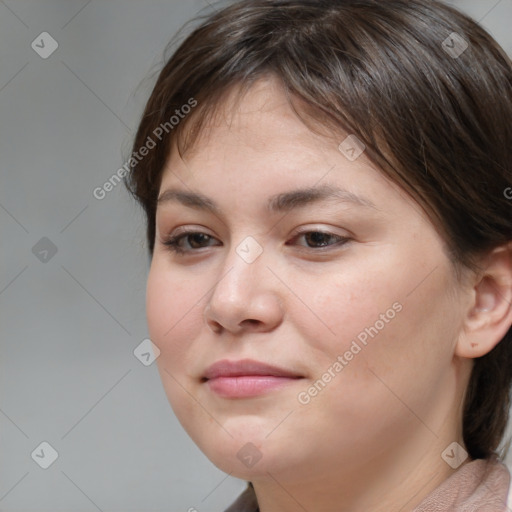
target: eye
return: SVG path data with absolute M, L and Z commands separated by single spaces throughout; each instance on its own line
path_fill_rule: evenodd
M 163 240 L 163 244 L 170 250 L 176 253 L 181 254 L 194 251 L 205 247 L 209 247 L 208 243 L 211 241 L 215 241 L 216 239 L 206 233 L 195 231 L 185 231 L 177 235 L 169 237 Z
M 320 249 L 335 246 L 342 246 L 350 240 L 348 237 L 344 237 L 332 233 L 315 230 L 316 231 L 304 231 L 296 234 L 292 240 L 293 241 L 302 238 L 306 241 L 306 247 L 312 249 L 318 248 Z M 302 243 L 297 245 L 303 245 Z
M 196 252 L 200 249 L 222 244 L 213 242 L 219 242 L 215 238 L 205 233 L 197 231 L 183 231 L 176 235 L 165 238 L 162 242 L 169 250 L 177 254 L 183 254 Z M 295 244 L 300 246 L 304 246 L 308 249 L 317 249 L 324 250 L 336 246 L 342 246 L 350 240 L 348 237 L 344 237 L 332 233 L 315 230 L 317 231 L 305 231 L 297 233 L 290 241 L 294 242 L 302 238 L 306 241 L 306 245 L 302 244 Z

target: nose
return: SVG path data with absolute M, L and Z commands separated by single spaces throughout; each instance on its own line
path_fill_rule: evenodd
M 240 334 L 245 331 L 254 332 L 265 332 L 273 330 L 283 321 L 283 301 L 279 294 L 279 282 L 267 266 L 269 262 L 265 250 L 255 261 L 247 262 L 236 251 L 236 245 L 226 257 L 219 273 L 212 291 L 205 306 L 204 314 L 206 323 L 211 330 L 216 333 L 228 332 L 232 334 Z

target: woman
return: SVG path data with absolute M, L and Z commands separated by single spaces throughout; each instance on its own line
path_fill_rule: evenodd
M 178 47 L 161 72 L 146 107 L 133 146 L 135 157 L 126 184 L 145 209 L 151 266 L 147 285 L 147 316 L 151 339 L 159 350 L 158 367 L 169 401 L 183 427 L 207 457 L 223 471 L 251 483 L 229 511 L 505 511 L 511 476 L 498 453 L 508 419 L 512 370 L 512 65 L 502 49 L 482 28 L 459 12 L 434 0 L 254 0 L 235 3 L 209 17 Z

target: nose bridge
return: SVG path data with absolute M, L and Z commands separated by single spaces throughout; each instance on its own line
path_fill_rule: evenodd
M 213 290 L 213 294 L 223 294 L 222 298 L 236 302 L 242 299 L 249 298 L 254 286 L 258 286 L 267 282 L 264 273 L 267 271 L 265 258 L 263 256 L 264 251 L 262 246 L 253 236 L 246 236 L 244 239 L 231 247 L 222 267 L 221 276 Z
M 238 330 L 245 320 L 251 320 L 247 324 L 263 326 L 270 328 L 279 322 L 282 314 L 281 307 L 281 302 L 277 296 L 277 290 L 271 289 L 273 281 L 267 267 L 268 260 L 261 244 L 252 237 L 245 237 L 242 241 L 231 246 L 223 262 L 219 276 L 213 287 L 206 306 L 205 313 L 209 324 L 214 323 L 234 332 Z

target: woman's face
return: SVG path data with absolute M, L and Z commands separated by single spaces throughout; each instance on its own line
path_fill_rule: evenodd
M 222 470 L 240 478 L 256 479 L 269 473 L 286 478 L 321 478 L 331 472 L 354 474 L 388 463 L 393 457 L 432 452 L 438 460 L 452 438 L 461 413 L 452 406 L 459 401 L 462 385 L 454 350 L 461 328 L 462 298 L 440 238 L 417 204 L 373 167 L 344 134 L 337 142 L 312 133 L 294 114 L 275 81 L 259 81 L 245 97 L 234 115 L 226 115 L 181 159 L 174 149 L 162 178 L 156 222 L 156 241 L 147 287 L 147 315 L 151 339 L 160 351 L 157 363 L 168 399 L 182 425 L 201 450 Z M 249 366 L 222 377 L 204 379 L 211 364 L 226 361 L 252 360 L 286 370 L 288 378 Z M 163 243 L 177 235 L 178 253 Z

